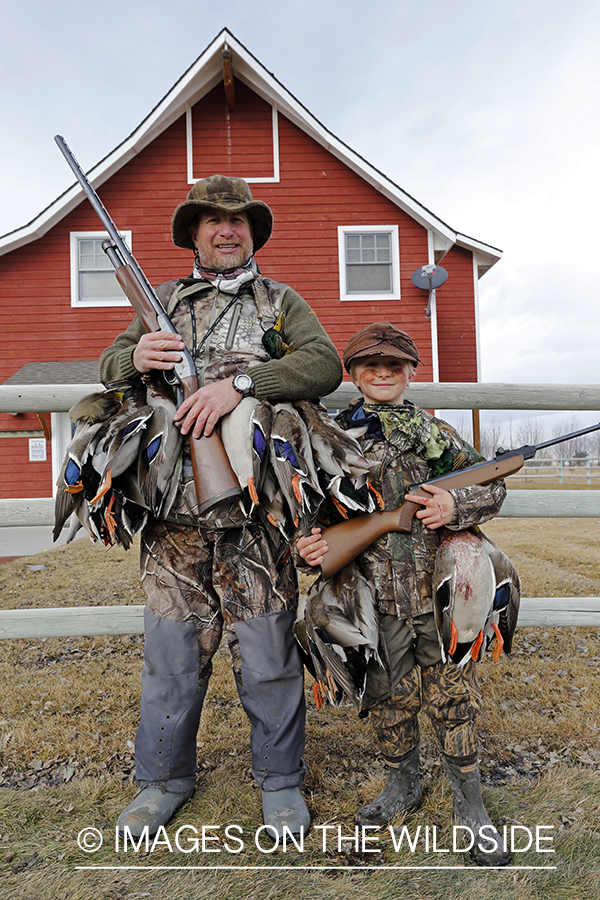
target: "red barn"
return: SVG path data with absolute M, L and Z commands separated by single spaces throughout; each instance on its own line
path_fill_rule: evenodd
M 216 173 L 242 176 L 250 182 L 254 196 L 272 206 L 276 223 L 273 237 L 256 258 L 262 270 L 272 278 L 288 283 L 307 299 L 340 351 L 351 333 L 371 321 L 388 319 L 412 333 L 426 365 L 418 373 L 426 381 L 478 381 L 477 281 L 502 256 L 497 249 L 456 232 L 365 161 L 315 119 L 228 31 L 224 29 L 136 130 L 88 174 L 150 281 L 154 284 L 189 273 L 192 255 L 172 245 L 169 227 L 172 212 L 196 179 Z M 102 350 L 127 326 L 133 314 L 100 247 L 104 236 L 95 213 L 76 184 L 27 225 L 0 238 L 0 318 L 4 349 L 0 365 L 0 383 L 97 383 L 97 360 Z M 54 471 L 62 460 L 69 424 L 66 414 L 52 416 L 52 452 L 44 453 L 49 424 L 32 414 L 1 414 L 0 498 L 51 496 Z M 428 291 L 415 286 L 410 277 L 424 266 L 443 263 L 449 278 L 433 295 L 427 317 Z

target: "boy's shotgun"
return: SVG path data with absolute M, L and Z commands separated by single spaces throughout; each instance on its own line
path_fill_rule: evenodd
M 379 511 L 355 517 L 324 529 L 320 536 L 327 541 L 328 548 L 320 567 L 324 578 L 330 578 L 384 534 L 391 531 L 410 533 L 414 516 L 420 505 L 406 499 L 398 509 Z M 529 445 L 513 450 L 498 450 L 496 457 L 421 483 L 409 485 L 404 492 L 430 498 L 431 494 L 425 489 L 429 485 L 435 485 L 445 490 L 489 483 L 519 471 L 526 460 L 534 457 L 538 450 L 600 429 L 600 423 L 536 445 Z
M 107 232 L 109 238 L 101 246 L 115 268 L 115 275 L 122 289 L 148 332 L 163 331 L 178 333 L 168 316 L 162 304 L 133 255 L 126 245 L 115 224 L 63 138 L 57 134 L 55 140 Z M 218 434 L 214 430 L 209 437 L 195 438 L 189 433 L 190 451 L 199 513 L 206 511 L 224 499 L 241 495 L 241 489 Z M 175 389 L 178 406 L 199 388 L 199 381 L 192 356 L 186 348 L 182 353 L 182 358 L 169 373 L 165 372 L 165 378 Z

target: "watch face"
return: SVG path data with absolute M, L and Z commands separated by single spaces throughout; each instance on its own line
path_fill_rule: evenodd
M 248 375 L 244 373 L 238 373 L 233 380 L 233 385 L 236 390 L 243 394 L 246 394 L 252 391 L 254 384 L 252 378 Z

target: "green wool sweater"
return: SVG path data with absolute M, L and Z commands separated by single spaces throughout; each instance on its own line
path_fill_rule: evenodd
M 319 398 L 335 390 L 342 380 L 342 367 L 338 353 L 311 308 L 301 296 L 286 285 L 283 289 L 281 297 L 281 309 L 285 314 L 285 334 L 287 343 L 295 343 L 294 351 L 280 359 L 250 364 L 246 370 L 255 383 L 255 397 L 273 402 Z M 134 366 L 132 358 L 134 350 L 145 329 L 137 315 L 126 331 L 119 335 L 111 346 L 102 353 L 100 360 L 100 378 L 105 383 L 122 380 L 133 381 L 141 376 Z M 207 285 L 205 290 L 199 290 L 199 302 L 212 304 L 215 289 Z M 172 312 L 166 302 L 167 312 Z

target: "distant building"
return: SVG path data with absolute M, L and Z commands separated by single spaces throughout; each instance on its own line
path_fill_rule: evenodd
M 274 236 L 256 258 L 267 276 L 289 283 L 309 302 L 340 351 L 351 333 L 374 320 L 390 320 L 413 335 L 425 362 L 418 375 L 424 381 L 478 381 L 477 282 L 502 255 L 497 249 L 456 232 L 383 175 L 327 130 L 228 31 L 224 29 L 131 135 L 88 174 L 150 281 L 156 284 L 191 271 L 192 256 L 171 243 L 169 225 L 172 212 L 196 179 L 217 173 L 242 176 L 250 182 L 253 195 L 271 205 L 275 218 Z M 99 221 L 78 185 L 68 190 L 30 223 L 0 238 L 0 326 L 3 337 L 0 383 L 97 383 L 97 358 L 134 315 L 100 246 L 104 236 Z M 0 414 L 0 498 L 51 496 L 54 474 L 62 459 L 70 428 L 67 414 L 52 414 L 52 450 L 45 460 L 31 459 L 29 437 L 44 437 L 37 416 Z M 427 318 L 428 292 L 414 286 L 410 276 L 425 264 L 442 264 L 449 274 Z

